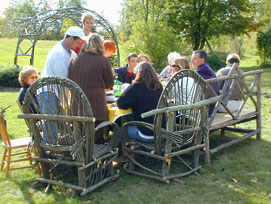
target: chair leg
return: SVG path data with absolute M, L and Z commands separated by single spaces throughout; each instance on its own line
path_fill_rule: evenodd
M 8 157 L 6 171 L 5 178 L 8 178 L 9 174 L 10 165 L 11 159 L 11 149 L 8 149 Z
M 32 158 L 31 153 L 31 152 L 30 148 L 27 147 L 27 156 L 29 160 L 31 166 L 33 162 Z
M 3 171 L 5 163 L 6 157 L 7 149 L 5 149 L 3 155 L 3 157 L 1 167 L 1 171 Z
M 36 167 L 37 167 L 37 171 L 40 176 L 41 176 L 41 172 L 40 163 L 38 163 Z M 33 152 L 34 150 L 34 155 L 37 156 L 38 154 L 37 153 L 36 146 L 34 143 Z

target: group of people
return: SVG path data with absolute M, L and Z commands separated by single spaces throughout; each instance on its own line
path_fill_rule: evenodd
M 112 41 L 103 39 L 99 34 L 91 33 L 91 28 L 94 22 L 93 14 L 87 13 L 82 16 L 83 30 L 79 27 L 75 26 L 70 27 L 65 34 L 64 38 L 52 48 L 48 54 L 44 68 L 40 77 L 47 77 L 52 76 L 69 78 L 79 85 L 86 95 L 92 107 L 94 115 L 96 119 L 96 126 L 102 122 L 109 119 L 108 109 L 106 104 L 105 89 L 112 89 L 114 82 L 114 75 L 118 74 L 119 82 L 131 84 L 118 99 L 117 104 L 119 108 L 123 109 L 132 108 L 135 121 L 136 120 L 153 123 L 154 117 L 142 119 L 141 114 L 145 112 L 156 108 L 159 99 L 163 89 L 158 77 L 170 77 L 180 70 L 185 69 L 190 69 L 189 60 L 185 57 L 176 52 L 172 52 L 168 56 L 169 65 L 158 75 L 153 68 L 150 58 L 145 54 L 138 55 L 134 53 L 129 54 L 127 58 L 127 64 L 123 67 L 113 69 L 108 58 L 116 51 L 115 45 Z M 191 62 L 197 73 L 205 79 L 215 78 L 216 74 L 214 72 L 206 62 L 207 58 L 206 52 L 202 50 L 197 50 L 193 52 Z M 28 87 L 37 79 L 37 70 L 32 67 L 25 67 L 20 73 L 19 78 L 22 88 L 19 97 L 21 103 Z M 152 133 L 145 129 L 135 126 L 128 129 L 129 136 L 138 139 L 146 141 L 153 141 Z M 95 143 L 104 143 L 104 130 L 95 134 Z M 210 84 L 217 93 L 220 86 L 216 83 Z M 218 72 L 219 76 L 227 73 L 226 69 Z M 214 104 L 210 108 L 210 114 L 213 112 Z M 47 97 L 50 95 L 43 92 L 43 97 Z M 231 56 L 236 59 L 236 54 Z M 40 96 L 36 96 L 38 101 Z M 228 59 L 229 63 L 233 61 Z M 240 62 L 239 56 L 237 61 Z

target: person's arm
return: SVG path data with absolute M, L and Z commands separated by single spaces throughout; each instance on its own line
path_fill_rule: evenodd
M 103 73 L 103 77 L 105 85 L 105 89 L 111 89 L 113 87 L 114 83 L 114 77 L 112 72 L 112 68 L 110 63 L 108 59 L 107 58 L 104 60 L 103 67 L 104 65 Z
M 127 109 L 132 107 L 138 102 L 136 91 L 137 87 L 135 86 L 135 82 L 134 84 L 130 85 L 124 92 L 117 101 L 117 106 L 121 109 Z

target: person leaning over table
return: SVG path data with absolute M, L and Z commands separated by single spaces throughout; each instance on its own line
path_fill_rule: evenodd
M 226 105 L 229 110 L 233 112 L 238 110 L 242 103 L 242 96 L 240 93 L 239 89 L 238 89 L 236 84 L 234 84 L 234 86 L 232 88 L 232 92 L 228 101 Z M 227 63 L 226 67 L 219 69 L 216 75 L 217 75 L 217 77 L 227 76 L 232 68 L 233 68 L 233 64 L 235 63 L 239 65 L 240 61 L 240 57 L 236 54 L 229 54 L 226 59 L 226 63 Z M 218 84 L 218 92 L 221 92 L 222 89 L 224 84 L 224 81 L 219 81 Z M 226 112 L 225 108 L 220 104 L 218 108 L 218 112 Z M 242 90 L 243 87 L 242 83 L 240 79 L 239 78 L 237 81 L 237 82 Z M 229 96 L 230 87 L 226 90 L 225 96 L 226 98 L 228 94 Z M 235 70 L 233 70 L 233 74 L 237 74 Z M 240 68 L 240 73 L 244 73 L 243 72 Z M 224 99 L 223 97 L 222 101 Z
M 194 50 L 192 56 L 191 61 L 194 68 L 196 68 L 196 71 L 202 78 L 207 79 L 216 78 L 216 76 L 214 72 L 206 62 L 207 58 L 207 53 L 203 50 Z M 212 116 L 215 105 L 215 103 L 211 103 L 209 107 L 209 117 L 211 117 Z M 213 82 L 210 84 L 214 91 L 217 93 L 217 82 Z M 210 94 L 211 97 L 214 95 Z
M 72 59 L 77 54 L 71 49 L 73 49 L 86 39 L 86 37 L 83 31 L 80 27 L 76 26 L 72 26 L 68 28 L 65 34 L 64 39 L 59 42 L 49 51 L 44 68 L 40 78 L 53 76 L 58 77 L 67 77 L 68 73 L 68 67 Z M 43 92 L 39 93 L 37 97 L 41 110 L 43 114 L 58 114 L 59 111 L 57 103 L 58 99 L 56 94 L 52 94 L 50 91 L 45 88 Z M 53 135 L 56 135 L 54 126 L 55 125 L 51 124 L 51 131 Z M 45 141 L 51 143 L 51 141 L 47 141 L 45 137 L 44 138 Z M 47 129 L 44 125 L 44 130 L 48 130 Z M 45 103 L 45 101 L 48 102 L 49 103 Z
M 72 80 L 79 85 L 86 95 L 91 105 L 93 112 L 94 116 L 96 119 L 95 126 L 109 119 L 109 115 L 106 103 L 105 89 L 109 89 L 113 87 L 114 81 L 111 65 L 108 59 L 104 55 L 104 41 L 102 37 L 97 34 L 93 34 L 85 43 L 82 48 L 81 52 L 78 56 L 73 59 L 69 67 L 68 78 Z M 103 134 L 105 130 L 100 129 L 102 130 L 95 133 L 95 144 L 103 144 L 104 142 Z
M 147 62 L 141 62 L 136 66 L 135 70 L 136 76 L 134 81 L 124 92 L 117 101 L 117 106 L 121 109 L 125 109 L 132 108 L 133 116 L 136 121 L 141 121 L 153 124 L 154 120 L 154 116 L 146 118 L 141 118 L 141 114 L 148 111 L 152 110 L 156 108 L 161 94 L 163 89 L 161 84 L 152 66 Z M 140 126 L 128 126 L 128 137 L 146 142 L 153 142 L 154 140 L 153 134 L 151 131 Z
M 122 83 L 127 83 L 131 84 L 135 77 L 134 70 L 134 69 L 138 63 L 138 55 L 134 53 L 130 53 L 127 58 L 127 64 L 123 67 L 118 68 L 114 69 L 115 73 L 119 74 L 118 75 L 118 80 Z
M 81 21 L 83 26 L 83 31 L 86 37 L 87 36 L 88 36 L 93 33 L 91 33 L 91 29 L 95 21 L 94 15 L 89 12 L 85 12 L 87 13 L 83 13 L 81 17 Z M 73 49 L 76 54 L 79 54 L 81 50 L 84 43 L 84 42 L 83 40 L 80 44 Z

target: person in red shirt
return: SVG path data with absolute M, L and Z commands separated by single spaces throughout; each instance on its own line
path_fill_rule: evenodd
M 95 20 L 94 15 L 89 12 L 87 12 L 83 14 L 81 18 L 83 27 L 83 30 L 86 36 L 89 36 L 91 33 L 91 29 L 93 25 Z M 82 41 L 75 49 L 74 47 L 74 52 L 77 54 L 79 54 L 84 43 L 84 41 Z
M 134 69 L 138 63 L 138 55 L 134 53 L 130 53 L 127 58 L 127 62 L 126 66 L 115 69 L 114 68 L 115 73 L 119 74 L 118 75 L 118 78 L 121 83 L 127 83 L 131 84 L 135 77 L 134 70 Z

